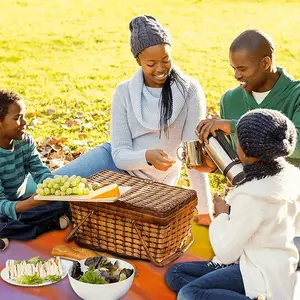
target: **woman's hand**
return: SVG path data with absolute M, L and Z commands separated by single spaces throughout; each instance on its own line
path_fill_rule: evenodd
M 157 169 L 161 171 L 166 171 L 176 162 L 169 154 L 162 150 L 158 149 L 152 149 L 146 151 L 146 158 L 147 162 L 151 164 Z
M 219 214 L 224 213 L 229 214 L 229 206 L 226 202 L 226 201 L 221 198 L 221 197 L 216 194 L 215 193 L 213 201 L 214 205 L 214 209 L 215 213 L 214 215 L 217 217 Z
M 35 200 L 34 201 L 34 196 L 37 194 L 35 194 L 30 197 L 30 198 L 21 201 L 16 204 L 16 212 L 19 213 L 27 211 L 33 208 L 46 205 L 52 202 L 53 201 Z
M 196 134 L 199 138 L 201 143 L 208 143 L 208 135 L 211 134 L 214 136 L 216 136 L 215 130 L 221 130 L 225 135 L 229 135 L 231 132 L 231 120 L 227 120 L 215 118 L 210 118 L 212 119 L 206 119 L 201 121 L 198 125 L 196 129 Z

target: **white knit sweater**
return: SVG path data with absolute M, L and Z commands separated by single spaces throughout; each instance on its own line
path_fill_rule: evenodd
M 300 218 L 299 208 L 300 204 L 299 198 L 300 192 L 299 180 L 300 176 L 300 170 L 289 164 L 284 170 L 274 176 L 248 182 L 238 187 L 229 194 L 228 202 L 231 207 L 230 215 L 220 214 L 212 223 L 210 227 L 210 240 L 218 260 L 225 264 L 233 263 L 239 260 L 242 275 L 247 296 L 251 298 L 263 295 L 269 300 L 291 300 L 295 284 L 297 263 L 299 258 L 298 252 L 293 242 L 295 233 L 299 234 Z
M 169 139 L 163 133 L 159 139 L 159 123 L 160 107 L 148 101 L 156 101 L 144 91 L 144 81 L 142 69 L 138 69 L 137 73 L 129 80 L 122 83 L 117 86 L 113 99 L 111 117 L 111 132 L 112 154 L 115 163 L 118 168 L 128 171 L 132 175 L 143 178 L 147 178 L 171 185 L 175 185 L 180 175 L 181 161 L 177 158 L 176 151 L 183 141 L 196 140 L 195 130 L 197 125 L 201 119 L 205 118 L 206 112 L 206 105 L 204 93 L 199 83 L 195 80 L 180 72 L 180 76 L 184 78 L 187 92 L 185 98 L 182 96 L 180 85 L 172 84 L 173 108 L 173 113 L 170 120 L 169 133 Z M 209 183 L 207 175 L 194 170 L 187 170 L 190 179 L 192 188 L 197 191 L 198 199 L 198 209 L 199 213 L 207 213 L 211 208 L 211 195 L 209 189 Z M 145 156 L 146 151 L 150 149 L 161 149 L 168 153 L 176 162 L 173 166 L 166 171 L 160 171 L 148 165 Z

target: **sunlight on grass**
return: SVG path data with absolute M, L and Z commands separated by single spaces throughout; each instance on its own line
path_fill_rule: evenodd
M 83 132 L 87 134 L 92 146 L 99 144 L 109 139 L 110 103 L 116 84 L 129 78 L 137 69 L 137 65 L 130 52 L 128 23 L 135 15 L 145 13 L 154 15 L 169 29 L 173 37 L 173 57 L 175 62 L 187 73 L 197 78 L 203 86 L 207 96 L 208 114 L 218 114 L 220 97 L 228 89 L 236 85 L 228 60 L 228 48 L 232 40 L 245 29 L 254 28 L 261 29 L 272 35 L 277 46 L 277 57 L 278 65 L 284 66 L 294 77 L 299 78 L 300 72 L 296 58 L 300 56 L 300 37 L 297 33 L 300 23 L 299 15 L 300 5 L 297 1 L 225 1 L 167 0 L 163 1 L 137 0 L 120 1 L 86 0 L 53 0 L 49 1 L 31 0 L 26 1 L 6 0 L 0 2 L 0 26 L 1 30 L 0 41 L 0 74 L 1 88 L 16 90 L 23 95 L 27 103 L 27 111 L 33 114 L 39 112 L 39 122 L 32 134 L 38 140 L 42 140 L 47 136 L 67 136 L 69 140 L 78 139 L 79 134 Z M 66 130 L 61 125 L 79 111 L 87 115 L 96 112 L 102 114 L 90 121 L 93 127 L 80 129 L 76 127 Z M 46 113 L 48 108 L 53 108 L 56 113 L 50 116 Z

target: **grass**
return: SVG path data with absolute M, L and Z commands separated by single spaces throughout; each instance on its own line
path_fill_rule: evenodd
M 272 36 L 277 46 L 277 62 L 296 78 L 300 78 L 300 70 L 296 58 L 300 56 L 300 37 L 297 33 L 300 26 L 299 12 L 300 6 L 299 1 L 226 1 L 166 0 L 162 1 L 148 0 L 107 1 L 99 0 L 30 0 L 26 1 L 6 0 L 0 2 L 0 87 L 14 90 L 22 94 L 26 99 L 29 123 L 34 116 L 38 119 L 38 124 L 30 131 L 39 142 L 48 136 L 67 137 L 70 146 L 73 140 L 81 140 L 84 132 L 91 147 L 109 139 L 110 104 L 115 86 L 120 82 L 130 77 L 138 68 L 130 52 L 128 23 L 135 15 L 145 13 L 154 15 L 169 29 L 173 37 L 173 47 L 172 52 L 175 63 L 183 70 L 200 81 L 207 95 L 208 113 L 215 114 L 219 109 L 219 100 L 224 91 L 236 85 L 228 60 L 228 49 L 232 40 L 242 31 L 251 28 L 257 28 L 265 31 Z M 83 113 L 83 125 L 89 122 L 91 126 L 74 125 L 67 129 L 62 125 L 68 120 L 72 120 L 77 112 Z M 46 112 L 50 108 L 54 109 L 54 113 L 50 115 Z M 213 185 L 219 185 L 214 180 Z

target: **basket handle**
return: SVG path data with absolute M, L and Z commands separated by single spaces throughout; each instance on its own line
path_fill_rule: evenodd
M 192 232 L 190 235 L 190 239 L 191 239 L 189 243 L 178 250 L 170 256 L 160 262 L 157 262 L 153 257 L 148 248 L 140 232 L 135 223 L 135 221 L 132 221 L 133 226 L 135 229 L 147 254 L 151 262 L 157 267 L 163 267 L 174 261 L 180 257 L 192 244 L 194 242 L 194 238 Z
M 65 238 L 66 243 L 67 242 L 70 242 L 73 237 L 81 225 L 94 213 L 94 210 L 90 210 L 88 214 L 79 222 Z

